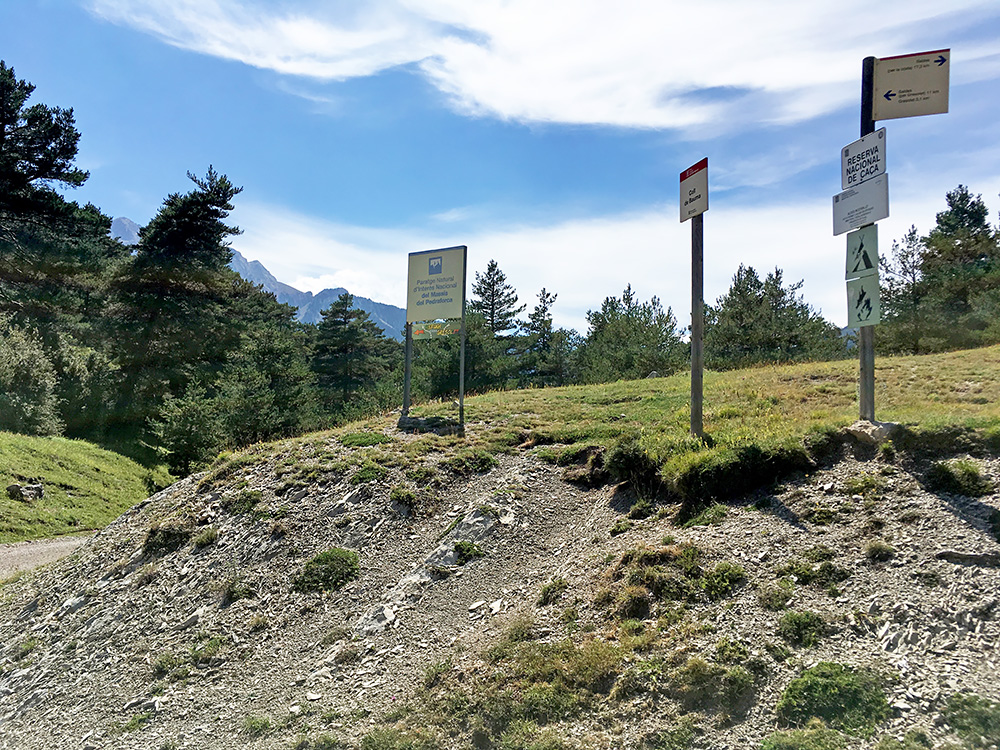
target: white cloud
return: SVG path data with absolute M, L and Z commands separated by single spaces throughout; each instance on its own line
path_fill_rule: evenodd
M 341 3 L 290 2 L 279 5 L 221 0 L 90 0 L 92 11 L 109 21 L 134 27 L 176 46 L 291 75 L 326 80 L 365 76 L 400 65 L 416 64 L 462 113 L 521 121 L 600 124 L 629 127 L 678 129 L 702 139 L 715 133 L 764 124 L 790 124 L 833 111 L 856 100 L 861 58 L 869 54 L 889 55 L 912 51 L 915 44 L 925 45 L 974 20 L 997 20 L 996 6 L 977 0 L 884 0 L 874 5 L 866 0 L 771 0 L 767 3 L 703 0 L 697 4 L 659 0 L 551 0 L 542 4 L 533 0 L 381 0 L 360 4 L 349 14 Z M 997 76 L 996 56 L 984 46 L 965 55 L 963 75 L 976 81 Z
M 686 325 L 690 314 L 690 224 L 680 224 L 675 202 L 624 214 L 540 224 L 458 230 L 445 233 L 436 228 L 382 229 L 337 224 L 262 205 L 243 205 L 233 216 L 246 231 L 234 244 L 248 259 L 259 260 L 280 280 L 307 291 L 343 286 L 354 294 L 405 307 L 406 256 L 409 252 L 465 244 L 469 245 L 469 294 L 475 272 L 484 270 L 489 259 L 495 259 L 530 309 L 542 287 L 559 295 L 553 312 L 556 323 L 586 333 L 586 311 L 597 308 L 607 295 L 618 296 L 628 283 L 643 300 L 655 295 Z M 716 201 L 705 217 L 705 298 L 710 304 L 727 290 L 740 263 L 751 266 L 763 275 L 779 266 L 787 284 L 803 280 L 804 299 L 838 326 L 847 323 L 844 275 L 845 237 L 832 237 L 831 198 L 804 198 L 779 204 L 737 207 Z M 923 234 L 933 226 L 934 215 L 945 208 L 944 194 L 958 183 L 948 173 L 915 188 L 900 187 L 892 203 L 893 217 L 879 223 L 880 249 L 885 254 L 913 223 Z M 995 190 L 983 194 L 993 218 L 997 209 Z

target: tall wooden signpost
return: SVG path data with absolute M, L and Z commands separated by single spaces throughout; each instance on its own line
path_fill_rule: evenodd
M 692 435 L 701 438 L 703 434 L 703 380 L 704 358 L 704 295 L 703 291 L 704 257 L 703 213 L 708 210 L 708 161 L 707 157 L 680 173 L 680 222 L 692 219 L 692 307 L 691 330 L 691 410 L 690 431 Z
M 413 340 L 453 334 L 460 335 L 459 382 L 459 427 L 464 429 L 464 395 L 466 332 L 465 325 L 465 301 L 467 246 L 462 246 L 411 253 L 408 258 L 407 319 L 405 333 L 405 362 L 402 419 L 409 417 Z
M 888 177 L 886 169 L 886 128 L 875 130 L 875 121 L 948 112 L 950 49 L 884 58 L 866 57 L 863 62 L 862 75 L 860 139 L 841 149 L 842 192 L 833 197 L 833 235 L 848 232 L 846 270 L 848 305 L 848 325 L 859 329 L 859 418 L 875 422 L 874 327 L 880 320 L 877 221 L 889 216 Z

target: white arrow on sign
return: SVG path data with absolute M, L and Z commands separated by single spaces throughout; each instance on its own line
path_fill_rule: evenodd
M 934 51 L 877 59 L 874 72 L 873 120 L 881 120 L 944 113 L 948 113 L 950 62 L 950 48 Z

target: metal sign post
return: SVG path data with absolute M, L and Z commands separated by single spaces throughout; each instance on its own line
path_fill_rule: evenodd
M 680 174 L 680 222 L 691 219 L 692 276 L 691 359 L 691 409 L 690 432 L 695 437 L 703 438 L 703 380 L 704 358 L 704 296 L 703 292 L 704 258 L 703 213 L 708 210 L 708 161 L 707 157 Z
M 407 418 L 410 408 L 413 338 L 430 338 L 434 336 L 460 334 L 459 389 L 459 427 L 464 430 L 465 328 L 467 246 L 463 246 L 410 253 L 408 259 L 407 315 L 402 418 Z M 458 329 L 449 321 L 460 320 Z
M 859 418 L 871 422 L 875 422 L 875 385 L 874 362 L 874 327 L 869 325 L 859 327 Z M 875 131 L 875 121 L 873 117 L 873 101 L 875 57 L 868 57 L 863 60 L 862 84 L 860 135 L 862 139 Z

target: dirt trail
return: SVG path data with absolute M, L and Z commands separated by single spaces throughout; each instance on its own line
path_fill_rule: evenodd
M 6 578 L 20 571 L 33 569 L 39 566 L 59 559 L 69 554 L 90 538 L 89 534 L 48 539 L 0 544 L 0 579 Z

